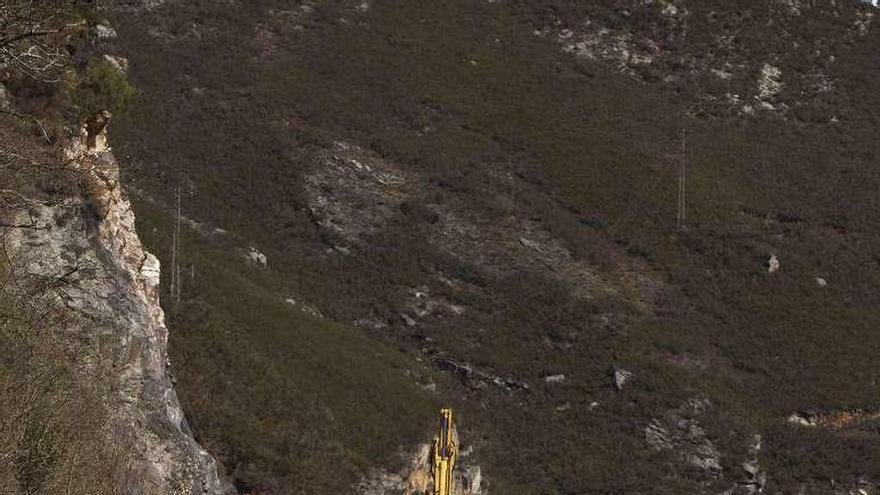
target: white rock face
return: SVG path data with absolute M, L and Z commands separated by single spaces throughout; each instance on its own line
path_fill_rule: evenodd
M 565 381 L 566 377 L 564 374 L 556 374 L 558 375 L 554 375 L 546 376 L 544 379 L 546 383 L 551 384 L 561 383 Z
M 145 281 L 150 288 L 154 288 L 158 286 L 160 282 L 160 262 L 155 256 L 148 252 L 145 252 L 145 258 L 141 270 L 141 274 L 144 278 Z
M 117 37 L 117 32 L 111 27 L 106 23 L 101 23 L 94 26 L 93 32 L 95 36 L 98 40 L 109 40 L 113 39 Z
M 780 3 L 786 6 L 790 14 L 797 16 L 801 14 L 803 10 L 803 6 L 801 0 L 780 0 Z
M 639 45 L 630 33 L 620 32 L 605 28 L 593 28 L 587 23 L 587 29 L 577 33 L 569 29 L 563 29 L 556 34 L 557 41 L 562 44 L 562 51 L 593 60 L 600 60 L 611 63 L 618 71 L 631 75 L 635 74 L 635 68 L 652 64 L 658 49 L 656 45 L 648 41 Z M 665 12 L 669 16 L 674 16 L 678 10 Z M 546 34 L 542 30 L 536 33 L 542 36 Z
M 11 104 L 9 93 L 6 87 L 3 83 L 0 83 L 0 109 L 5 110 L 9 108 Z
M 752 438 L 748 446 L 748 451 L 749 455 L 748 459 L 741 464 L 744 474 L 744 479 L 740 480 L 739 484 L 743 486 L 747 494 L 763 493 L 765 487 L 767 482 L 767 475 L 760 465 L 760 460 L 759 456 L 763 446 L 763 437 L 759 434 L 755 434 Z
M 664 8 L 662 12 L 664 15 L 669 16 L 674 16 L 678 14 L 678 9 L 674 4 L 670 3 L 664 7 Z
M 103 57 L 112 67 L 118 71 L 123 74 L 127 74 L 129 67 L 129 63 L 128 59 L 124 57 L 105 54 Z
M 866 11 L 860 11 L 856 13 L 857 18 L 854 22 L 853 27 L 858 37 L 864 37 L 868 35 L 876 13 L 872 11 L 864 12 Z
M 768 100 L 774 97 L 780 93 L 783 87 L 781 70 L 777 67 L 766 63 L 762 67 L 760 76 L 757 85 L 757 97 L 762 100 Z
M 614 387 L 618 390 L 622 390 L 626 383 L 633 377 L 633 373 L 624 369 L 620 368 L 615 368 L 612 373 L 612 382 Z
M 720 462 L 722 455 L 697 419 L 692 418 L 697 414 L 703 413 L 711 408 L 711 403 L 704 399 L 690 399 L 677 409 L 670 411 L 661 418 L 654 418 L 645 429 L 645 440 L 649 445 L 658 450 L 672 450 L 676 452 L 682 461 L 716 477 L 722 473 L 723 469 Z
M 482 493 L 481 487 L 482 477 L 481 468 L 478 466 L 469 466 L 462 477 L 462 491 L 467 494 L 478 494 Z
M 772 274 L 776 272 L 780 269 L 780 262 L 778 258 L 775 254 L 772 254 L 768 260 L 767 266 L 768 268 L 768 273 Z
M 68 331 L 102 335 L 106 351 L 118 355 L 117 394 L 106 398 L 114 428 L 133 442 L 135 449 L 121 453 L 131 466 L 133 484 L 127 492 L 148 495 L 173 494 L 222 494 L 224 490 L 218 478 L 214 459 L 197 444 L 190 434 L 166 368 L 168 332 L 159 302 L 159 264 L 156 258 L 144 250 L 135 229 L 135 220 L 129 202 L 120 185 L 117 163 L 111 153 L 85 154 L 83 144 L 77 140 L 67 151 L 72 166 L 83 174 L 85 189 L 82 197 L 72 197 L 53 205 L 36 204 L 16 214 L 24 222 L 36 221 L 40 229 L 12 229 L 6 232 L 6 245 L 15 264 L 23 267 L 31 275 L 53 279 L 65 278 L 67 284 L 57 299 L 58 306 L 80 317 L 74 321 L 88 322 L 71 327 Z M 107 438 L 112 442 L 122 439 Z
M 246 258 L 249 262 L 266 269 L 268 262 L 266 255 L 261 252 L 252 246 L 247 253 Z
M 400 209 L 399 205 L 413 195 L 413 188 L 401 170 L 375 153 L 345 142 L 336 142 L 332 149 L 317 156 L 313 169 L 305 178 L 304 188 L 309 196 L 308 205 L 310 213 L 318 226 L 340 236 L 348 242 L 357 243 L 363 237 L 379 231 Z
M 401 318 L 407 326 L 412 327 L 416 325 L 417 323 L 414 319 L 405 313 L 400 313 Z
M 818 286 L 823 288 L 826 287 L 827 287 L 828 283 L 826 279 L 819 277 L 818 277 L 815 279 Z
M 786 418 L 787 422 L 797 425 L 802 426 L 808 427 L 812 427 L 816 425 L 815 421 L 803 414 L 799 413 L 793 413 Z

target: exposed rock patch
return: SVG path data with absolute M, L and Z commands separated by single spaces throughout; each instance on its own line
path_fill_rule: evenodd
M 500 389 L 506 391 L 529 390 L 530 386 L 525 382 L 517 380 L 512 377 L 504 377 L 490 371 L 476 368 L 470 364 L 462 362 L 444 355 L 440 354 L 433 357 L 433 361 L 438 368 L 451 373 L 457 377 L 466 385 L 474 389 L 486 389 L 490 384 Z
M 356 243 L 362 240 L 364 236 L 377 232 L 399 211 L 400 206 L 412 193 L 412 188 L 400 170 L 376 155 L 356 146 L 338 141 L 333 149 L 319 155 L 312 171 L 305 179 L 305 187 L 309 196 L 308 208 L 316 223 L 329 231 L 337 234 L 347 242 Z
M 108 22 L 104 21 L 97 24 L 92 28 L 92 33 L 95 38 L 100 41 L 105 41 L 115 39 L 117 36 L 117 32 L 110 26 Z
M 871 9 L 857 8 L 852 5 L 820 4 L 798 0 L 781 0 L 765 5 L 762 12 L 734 9 L 722 15 L 715 10 L 672 0 L 620 1 L 611 9 L 587 9 L 591 13 L 575 23 L 569 18 L 549 16 L 534 31 L 535 35 L 557 42 L 563 51 L 577 57 L 597 62 L 645 83 L 662 85 L 679 92 L 684 85 L 692 89 L 691 115 L 758 115 L 759 110 L 773 116 L 791 118 L 791 111 L 801 107 L 823 114 L 823 118 L 809 117 L 811 121 L 832 122 L 831 101 L 841 96 L 829 74 L 837 58 L 833 53 L 849 49 L 845 44 L 868 36 L 875 14 Z M 836 21 L 838 31 L 828 36 L 805 38 L 797 19 L 804 15 L 850 19 L 852 24 Z M 755 63 L 753 52 L 767 50 L 767 46 L 759 47 L 742 42 L 743 32 L 755 37 L 755 29 L 768 29 L 760 39 L 774 38 L 775 43 L 770 53 L 773 63 Z M 760 24 L 773 15 L 776 9 L 786 14 L 760 28 Z M 791 80 L 783 85 L 783 72 Z
M 619 391 L 623 389 L 626 384 L 632 379 L 633 373 L 629 371 L 622 368 L 614 368 L 611 374 L 612 384 L 615 389 Z
M 268 264 L 268 259 L 266 255 L 261 252 L 255 247 L 251 246 L 245 256 L 246 260 L 251 264 L 263 268 L 267 268 Z
M 645 428 L 645 441 L 657 450 L 673 450 L 683 462 L 698 468 L 714 478 L 720 476 L 723 470 L 721 464 L 721 453 L 715 445 L 708 437 L 707 433 L 696 417 L 712 408 L 710 401 L 703 399 L 691 399 L 677 409 L 669 412 L 662 418 L 655 418 Z
M 870 421 L 880 420 L 880 412 L 873 412 L 856 409 L 825 413 L 814 411 L 808 411 L 794 412 L 785 419 L 792 424 L 806 427 L 821 428 L 833 430 L 838 430 Z
M 770 274 L 777 272 L 780 268 L 781 264 L 779 258 L 773 253 L 769 258 L 767 262 L 767 269 Z
M 566 375 L 562 374 L 558 374 L 554 375 L 545 376 L 544 381 L 549 384 L 554 384 L 563 383 L 566 379 Z
M 112 67 L 118 71 L 123 74 L 127 74 L 129 67 L 129 63 L 128 59 L 124 57 L 105 54 L 103 57 Z
M 423 226 L 432 245 L 453 256 L 496 276 L 504 276 L 525 270 L 544 269 L 571 287 L 577 296 L 586 298 L 625 293 L 647 308 L 661 285 L 638 260 L 621 258 L 618 262 L 621 271 L 612 277 L 598 272 L 597 268 L 578 258 L 539 221 L 532 219 L 526 209 L 518 206 L 517 198 L 512 195 L 493 194 L 486 198 L 488 208 L 462 203 L 433 184 L 370 151 L 338 140 L 331 149 L 317 155 L 312 169 L 305 179 L 308 210 L 315 222 L 329 237 L 333 249 L 348 252 L 345 244 L 358 245 L 385 229 L 394 218 L 403 215 Z M 528 186 L 511 174 L 501 171 L 491 176 L 498 190 L 527 190 Z M 442 202 L 424 202 L 421 198 L 445 197 Z M 488 213 L 501 211 L 508 214 Z
M 759 434 L 755 434 L 750 441 L 748 448 L 748 458 L 740 465 L 745 475 L 737 484 L 743 487 L 746 494 L 762 493 L 767 483 L 767 473 L 761 468 L 759 456 L 763 446 L 763 437 Z
M 757 98 L 766 101 L 778 95 L 783 90 L 782 76 L 782 72 L 778 67 L 766 63 L 762 66 L 757 85 Z
M 9 92 L 7 89 L 5 84 L 0 83 L 0 110 L 6 110 L 10 108 L 11 104 L 11 97 Z

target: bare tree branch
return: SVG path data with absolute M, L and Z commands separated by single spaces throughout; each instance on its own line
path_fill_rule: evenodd
M 65 47 L 65 34 L 83 24 L 64 22 L 71 19 L 74 12 L 74 2 L 53 2 L 13 1 L 4 3 L 0 10 L 0 62 L 6 63 L 24 76 L 46 82 L 58 82 L 69 62 L 69 55 Z

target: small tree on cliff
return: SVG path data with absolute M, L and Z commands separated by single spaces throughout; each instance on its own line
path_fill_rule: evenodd
M 105 110 L 115 114 L 122 111 L 130 102 L 135 95 L 135 90 L 129 83 L 125 75 L 105 59 L 92 59 L 81 74 L 70 70 L 65 82 L 67 91 L 82 118 L 90 117 L 100 111 Z

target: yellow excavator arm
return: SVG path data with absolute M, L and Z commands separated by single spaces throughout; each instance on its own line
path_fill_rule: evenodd
M 452 495 L 453 491 L 453 471 L 457 454 L 457 446 L 455 443 L 453 414 L 451 409 L 441 409 L 441 424 L 439 433 L 434 442 L 432 472 L 433 470 L 434 486 L 433 495 Z

